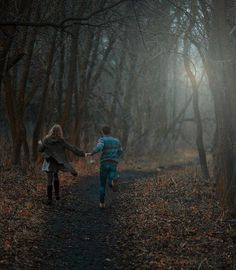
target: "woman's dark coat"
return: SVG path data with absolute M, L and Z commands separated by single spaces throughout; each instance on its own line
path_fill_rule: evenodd
M 68 150 L 80 157 L 84 157 L 85 153 L 75 146 L 71 145 L 68 143 L 63 139 L 56 139 L 52 137 L 47 137 L 49 138 L 45 138 L 42 144 L 39 144 L 39 151 L 44 153 L 44 158 L 48 161 L 53 163 L 57 165 L 58 163 L 58 170 L 67 171 L 71 172 L 73 174 L 77 172 L 75 170 L 69 162 L 65 150 Z

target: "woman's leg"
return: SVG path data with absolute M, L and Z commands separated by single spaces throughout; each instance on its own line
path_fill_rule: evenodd
M 52 202 L 52 190 L 53 186 L 52 188 L 53 178 L 53 173 L 49 172 L 47 173 L 48 181 L 47 190 L 48 204 L 51 204 Z
M 60 198 L 59 193 L 60 185 L 59 180 L 58 173 L 54 173 L 54 187 L 56 199 L 57 200 L 61 199 Z

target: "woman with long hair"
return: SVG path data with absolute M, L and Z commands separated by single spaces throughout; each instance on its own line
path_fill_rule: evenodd
M 61 127 L 59 124 L 55 124 L 49 131 L 43 140 L 44 141 L 39 141 L 39 151 L 44 153 L 44 159 L 42 167 L 42 171 L 46 172 L 48 177 L 47 194 L 47 204 L 52 204 L 52 199 L 53 185 L 54 188 L 56 200 L 60 200 L 59 192 L 60 186 L 58 174 L 59 171 L 65 171 L 70 173 L 75 176 L 78 174 L 71 164 L 69 162 L 66 155 L 66 150 L 68 150 L 80 157 L 84 157 L 85 155 L 84 151 L 82 151 L 75 146 L 70 144 L 66 142 L 63 136 L 63 132 Z

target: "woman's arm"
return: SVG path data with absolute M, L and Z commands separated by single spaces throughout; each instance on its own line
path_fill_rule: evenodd
M 39 140 L 38 143 L 38 151 L 40 152 L 44 152 L 45 148 L 45 147 L 41 140 Z
M 85 155 L 84 151 L 81 150 L 77 147 L 68 143 L 65 141 L 64 142 L 64 146 L 65 148 L 73 153 L 78 156 L 82 157 L 86 156 Z

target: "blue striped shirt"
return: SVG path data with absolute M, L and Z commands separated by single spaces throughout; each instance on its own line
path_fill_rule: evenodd
M 109 135 L 108 135 L 100 138 L 97 143 L 96 146 L 93 151 L 92 154 L 95 154 L 99 152 L 102 152 L 100 159 L 101 163 L 104 162 L 110 162 L 108 161 L 114 162 L 118 162 L 121 155 L 123 151 L 121 145 L 120 141 L 116 138 L 113 137 Z

